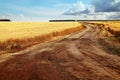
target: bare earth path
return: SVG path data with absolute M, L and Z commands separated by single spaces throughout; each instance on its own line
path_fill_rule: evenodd
M 18 52 L 11 55 L 4 61 L 0 63 L 0 80 L 120 80 L 120 57 L 113 55 L 110 54 L 103 50 L 101 46 L 98 43 L 97 45 L 97 41 L 95 38 L 97 37 L 101 30 L 100 28 L 93 25 L 87 24 L 83 24 L 88 28 L 84 30 L 83 31 L 72 34 L 65 38 L 61 40 L 55 41 L 34 46 L 23 51 Z

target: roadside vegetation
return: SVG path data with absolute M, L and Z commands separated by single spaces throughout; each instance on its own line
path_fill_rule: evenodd
M 118 21 L 111 21 L 109 22 L 105 22 L 101 23 L 105 25 L 104 26 L 100 34 L 100 39 L 99 40 L 100 44 L 102 44 L 104 48 L 105 48 L 109 51 L 111 51 L 109 52 L 117 55 L 120 56 L 120 22 Z

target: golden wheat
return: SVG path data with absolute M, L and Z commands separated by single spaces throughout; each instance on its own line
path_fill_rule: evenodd
M 120 22 L 118 21 L 113 21 L 104 23 L 105 24 L 105 28 L 108 29 L 108 32 L 109 30 L 112 34 L 120 36 Z
M 47 23 L 33 22 L 35 23 L 31 22 L 1 22 L 0 25 L 0 50 L 3 51 L 8 50 L 6 51 L 16 50 L 20 50 L 33 45 L 36 44 L 44 42 L 50 40 L 55 37 L 60 36 L 61 36 L 77 31 L 81 30 L 83 28 L 80 23 L 74 22 L 64 22 L 58 23 L 54 22 L 50 23 L 49 22 Z
M 1 23 L 0 24 L 0 41 L 4 41 L 13 38 L 11 39 L 16 39 L 16 38 L 18 39 L 29 38 L 37 36 L 44 34 L 47 34 L 52 32 L 59 31 L 66 29 L 75 27 L 80 25 L 81 24 L 72 22 L 64 23 L 66 22 L 58 23 L 54 23 L 56 22 L 51 23 L 47 22 L 46 23 L 34 22 L 3 22 Z

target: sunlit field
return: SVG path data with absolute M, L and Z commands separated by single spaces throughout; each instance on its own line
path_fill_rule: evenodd
M 116 31 L 120 31 L 120 21 L 116 22 L 115 21 L 113 22 L 108 22 L 104 23 L 106 24 L 106 27 L 110 27 L 111 29 Z
M 90 22 L 93 23 L 95 25 L 96 23 L 98 27 L 99 23 L 101 25 L 102 24 L 105 30 L 102 30 L 103 33 L 101 33 L 105 35 L 108 36 L 108 32 L 109 32 L 115 36 L 115 37 L 119 37 L 120 40 L 120 21 L 97 21 L 99 22 L 95 21 L 97 22 Z
M 80 24 L 78 23 L 73 23 L 75 22 L 71 23 L 73 22 L 67 23 L 54 23 L 56 22 L 52 23 L 42 23 L 36 22 L 32 23 L 34 22 L 29 23 L 28 21 L 28 23 L 22 22 L 9 22 L 5 23 L 7 22 L 3 22 L 1 23 L 0 24 L 0 35 L 1 33 L 0 37 L 0 41 L 4 41 L 13 38 L 11 39 L 16 39 L 16 38 L 18 39 L 29 38 L 41 35 L 46 34 L 53 32 L 60 31 L 71 28 L 74 28 L 80 26 Z
M 112 53 L 116 55 L 120 56 L 120 21 L 104 21 L 102 22 L 97 22 L 98 25 L 101 24 L 103 25 L 101 29 L 101 31 L 99 35 L 99 39 L 100 45 L 101 43 L 103 47 L 108 50 Z
M 0 50 L 2 51 L 7 50 L 11 50 L 22 49 L 32 45 L 44 42 L 50 40 L 55 37 L 60 36 L 66 35 L 73 32 L 81 30 L 83 28 L 80 23 L 74 22 L 49 22 L 51 23 L 47 22 L 41 22 L 43 23 L 39 22 L 0 22 Z
M 104 22 L 105 26 L 105 27 L 110 33 L 115 35 L 115 37 L 120 38 L 120 21 L 112 21 L 110 22 Z

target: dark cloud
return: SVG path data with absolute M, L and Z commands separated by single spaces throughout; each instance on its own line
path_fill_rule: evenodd
M 76 12 L 72 11 L 69 10 L 62 14 L 65 15 L 76 15 L 83 14 L 87 14 L 91 12 L 87 9 L 86 10 L 80 11 L 74 11 Z
M 120 0 L 94 0 L 92 3 L 92 4 L 95 8 L 95 12 L 120 12 Z
M 63 15 L 71 15 L 78 16 L 79 15 L 80 16 L 84 14 L 83 20 L 84 18 L 87 19 L 91 19 L 89 18 L 96 19 L 120 19 L 120 0 L 93 0 L 91 4 L 85 5 L 87 4 L 84 4 L 80 1 L 76 3 L 76 6 L 74 6 L 65 12 Z

